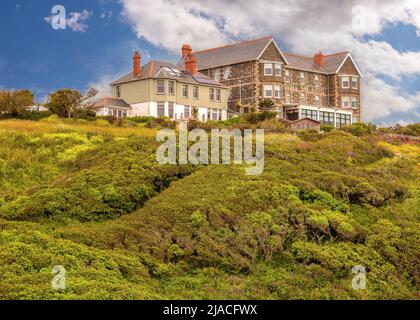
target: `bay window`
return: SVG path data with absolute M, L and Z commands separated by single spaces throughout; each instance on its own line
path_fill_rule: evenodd
M 273 65 L 270 63 L 264 63 L 264 76 L 272 76 L 273 74 Z
M 264 97 L 269 98 L 273 97 L 273 89 L 272 85 L 264 85 Z

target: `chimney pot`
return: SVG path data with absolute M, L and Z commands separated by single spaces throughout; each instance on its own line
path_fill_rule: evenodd
M 141 57 L 138 51 L 135 51 L 133 58 L 133 76 L 136 78 L 140 76 L 141 68 Z
M 185 43 L 182 47 L 182 58 L 184 59 L 193 52 L 192 51 L 192 50 L 190 45 L 186 44 Z

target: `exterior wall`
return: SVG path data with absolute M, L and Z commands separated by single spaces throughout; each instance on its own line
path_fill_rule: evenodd
M 357 99 L 357 107 L 352 109 L 354 119 L 355 117 L 359 122 L 361 119 L 361 113 L 360 92 L 361 80 L 358 72 L 356 68 L 352 62 L 350 58 L 347 58 L 343 65 L 338 72 L 337 80 L 338 90 L 337 88 L 338 98 L 337 96 L 338 103 L 338 107 L 341 108 L 342 106 L 342 100 L 343 96 Z M 340 80 L 342 76 L 348 76 L 350 83 L 350 88 L 342 88 Z M 357 89 L 352 88 L 352 80 L 353 78 L 357 79 Z
M 158 117 L 158 111 L 157 102 L 153 101 L 148 101 L 150 102 L 146 102 L 132 105 L 133 109 L 130 116 L 149 116 Z M 227 119 L 227 113 L 226 109 L 212 108 L 202 107 L 198 107 L 198 113 L 197 118 L 202 121 L 205 122 L 213 119 L 208 119 L 208 114 L 209 110 L 213 115 L 213 110 L 217 110 L 217 119 L 219 119 L 219 113 L 222 121 Z M 180 104 L 174 103 L 174 108 L 173 115 L 172 119 L 177 120 L 184 120 L 185 118 L 184 114 L 186 106 L 190 107 L 189 108 L 190 118 L 192 118 L 192 114 L 194 106 Z M 164 102 L 164 103 L 164 116 L 169 117 L 169 101 Z
M 324 74 L 300 70 L 292 69 L 286 67 L 283 73 L 284 80 L 286 80 L 286 70 L 288 70 L 290 75 L 290 81 L 286 81 L 284 85 L 285 91 L 284 89 L 285 101 L 289 104 L 308 104 L 313 105 L 328 106 L 328 77 Z M 300 82 L 300 73 L 303 72 L 305 76 L 305 82 L 303 83 Z M 319 79 L 319 85 L 316 85 L 315 76 L 317 75 Z M 303 94 L 305 98 L 305 102 L 301 102 L 301 94 Z M 316 96 L 319 96 L 319 101 L 316 101 Z
M 305 130 L 314 129 L 318 131 L 320 131 L 320 124 L 310 120 L 306 119 L 302 119 L 295 122 L 293 122 L 288 125 L 291 129 L 296 130 Z
M 165 94 L 157 94 L 157 79 L 149 79 L 146 80 L 135 81 L 119 84 L 121 94 L 120 97 L 121 98 L 134 107 L 135 113 L 137 115 L 150 115 L 151 101 L 158 102 L 173 102 L 180 105 L 186 105 L 196 107 L 205 107 L 226 110 L 229 92 L 229 89 L 224 87 L 208 86 L 197 84 L 179 82 L 175 80 L 175 91 L 173 95 L 168 94 L 168 79 L 161 79 L 165 81 Z M 216 94 L 216 90 L 220 90 L 221 96 L 220 102 L 210 100 L 209 93 L 210 88 L 214 88 Z M 199 93 L 199 99 L 193 99 L 193 87 L 198 85 Z M 183 85 L 188 84 L 188 97 L 187 99 L 183 97 Z M 113 97 L 117 98 L 117 90 L 115 84 L 112 88 L 112 93 Z
M 115 107 L 102 107 L 97 109 L 96 110 L 95 112 L 97 116 L 108 116 L 109 114 L 108 115 L 109 110 L 121 110 L 122 113 L 125 112 L 126 112 L 128 118 L 129 117 L 133 116 L 132 112 L 133 111 L 127 108 Z M 116 117 L 120 117 L 118 113 L 118 111 Z M 123 116 L 124 115 L 120 116 L 123 117 Z

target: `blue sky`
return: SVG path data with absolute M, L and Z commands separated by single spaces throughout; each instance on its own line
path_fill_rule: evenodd
M 372 12 L 379 18 L 369 20 L 365 33 L 358 37 L 351 34 L 345 21 L 351 19 L 351 7 L 345 9 L 341 2 L 330 2 L 327 16 L 314 24 L 311 20 L 316 13 L 326 11 L 322 5 L 315 5 L 309 14 L 304 7 L 307 0 L 301 0 L 292 5 L 288 2 L 270 11 L 282 10 L 283 19 L 267 19 L 252 15 L 249 6 L 258 6 L 266 0 L 254 4 L 250 1 L 230 1 L 218 0 L 207 2 L 174 0 L 170 3 L 160 0 L 71 0 L 51 1 L 23 0 L 19 1 L 2 1 L 0 5 L 0 37 L 3 41 L 0 47 L 0 88 L 30 88 L 39 102 L 51 92 L 60 88 L 71 88 L 85 91 L 90 84 L 103 89 L 111 81 L 131 68 L 132 54 L 135 49 L 140 50 L 144 64 L 149 58 L 176 61 L 178 49 L 184 42 L 190 43 L 195 50 L 237 40 L 269 35 L 273 35 L 283 49 L 309 55 L 320 47 L 328 51 L 351 50 L 368 76 L 364 78 L 368 112 L 367 118 L 375 123 L 420 122 L 420 37 L 418 15 L 420 7 L 413 7 L 412 3 L 406 7 L 392 7 L 391 1 L 379 1 Z M 88 19 L 76 21 L 84 32 L 68 27 L 64 30 L 54 30 L 44 17 L 51 16 L 51 8 L 57 4 L 64 5 L 68 19 L 72 12 L 89 12 Z M 390 63 L 397 65 L 395 71 L 387 66 L 388 57 Z M 391 21 L 387 16 L 390 12 L 397 12 Z M 410 16 L 403 16 L 408 9 L 415 13 Z M 294 22 L 292 27 L 288 19 Z M 300 19 L 295 19 L 296 13 Z M 334 30 L 329 32 L 332 25 Z

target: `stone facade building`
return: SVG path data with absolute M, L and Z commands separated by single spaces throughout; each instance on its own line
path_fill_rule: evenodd
M 292 121 L 304 118 L 309 118 L 338 127 L 355 122 L 361 122 L 360 87 L 360 80 L 362 75 L 350 53 L 346 52 L 325 55 L 320 52 L 311 57 L 302 56 L 283 52 L 277 45 L 272 37 L 267 37 L 259 39 L 252 40 L 210 49 L 198 51 L 192 53 L 197 60 L 197 70 L 230 88 L 228 103 L 229 110 L 233 111 L 239 106 L 241 112 L 249 112 L 250 108 L 258 106 L 259 99 L 267 98 L 272 99 L 275 103 L 277 111 L 281 117 Z M 184 67 L 184 62 L 182 58 L 177 66 Z

